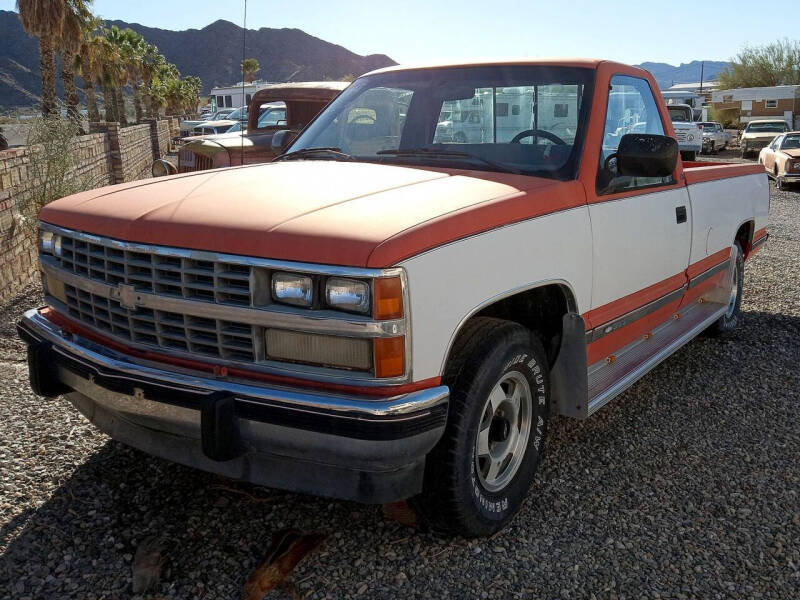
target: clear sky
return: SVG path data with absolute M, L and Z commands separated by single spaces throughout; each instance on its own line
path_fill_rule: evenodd
M 599 57 L 631 63 L 650 61 L 678 64 L 696 59 L 728 60 L 745 44 L 764 44 L 784 37 L 797 38 L 800 31 L 800 9 L 796 2 L 780 3 L 772 8 L 745 0 L 675 1 L 667 2 L 619 0 L 573 1 L 495 0 L 393 0 L 282 0 L 248 0 L 247 28 L 299 28 L 312 35 L 343 46 L 359 54 L 384 53 L 401 63 L 472 58 L 565 56 Z M 94 12 L 103 17 L 168 29 L 200 28 L 221 18 L 242 25 L 245 0 L 94 0 Z M 14 0 L 0 0 L 0 9 L 14 10 Z

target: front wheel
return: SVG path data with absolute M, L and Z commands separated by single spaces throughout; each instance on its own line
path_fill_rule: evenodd
M 532 482 L 544 450 L 550 398 L 549 375 L 545 352 L 539 339 L 527 329 L 515 323 L 491 318 L 478 317 L 469 322 L 458 338 L 455 355 L 449 362 L 445 377 L 450 389 L 450 404 L 447 428 L 440 442 L 427 458 L 424 491 L 413 500 L 415 505 L 433 528 L 469 537 L 490 535 L 508 523 L 521 506 Z
M 730 290 L 726 312 L 709 328 L 709 332 L 713 335 L 719 335 L 728 333 L 734 330 L 739 324 L 741 312 L 741 303 L 743 287 L 744 263 L 744 257 L 742 249 L 738 241 L 734 243 L 731 252 L 731 261 L 727 280 L 730 287 Z
M 683 151 L 685 152 L 681 152 L 682 158 L 683 160 L 691 162 L 696 160 L 697 152 L 695 151 Z

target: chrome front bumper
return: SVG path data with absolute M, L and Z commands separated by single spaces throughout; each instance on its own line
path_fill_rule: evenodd
M 222 475 L 272 487 L 366 502 L 387 502 L 411 496 L 421 491 L 425 458 L 444 432 L 449 392 L 444 385 L 383 399 L 304 390 L 211 376 L 207 373 L 145 361 L 120 353 L 63 330 L 36 310 L 29 310 L 18 324 L 20 337 L 27 342 L 31 385 L 36 393 L 47 396 L 63 394 L 96 426 L 116 439 L 154 455 Z

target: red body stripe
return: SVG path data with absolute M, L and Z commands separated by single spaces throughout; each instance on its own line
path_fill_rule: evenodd
M 583 315 L 588 328 L 594 328 L 639 308 L 676 290 L 686 283 L 686 277 L 684 273 L 679 273 L 669 278 L 621 298 L 589 311 Z

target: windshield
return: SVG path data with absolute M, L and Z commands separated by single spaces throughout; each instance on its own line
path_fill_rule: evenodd
M 698 124 L 705 130 L 712 131 L 716 129 L 715 123 L 711 122 L 702 122 Z
M 788 135 L 785 137 L 781 146 L 781 149 L 785 150 L 788 149 L 800 149 L 800 134 L 794 134 L 792 135 Z
M 750 133 L 763 132 L 783 132 L 787 130 L 786 122 L 752 122 L 747 125 L 746 132 Z
M 681 106 L 669 106 L 668 109 L 671 121 L 674 122 L 688 122 L 692 121 L 691 115 L 692 111 L 689 107 Z
M 242 127 L 243 123 L 239 121 L 226 130 L 226 133 L 230 133 L 235 132 L 242 131 Z
M 413 164 L 525 173 L 564 179 L 574 177 L 588 116 L 594 72 L 589 69 L 540 66 L 492 66 L 400 71 L 372 75 L 356 80 L 303 132 L 289 149 L 289 153 L 314 148 L 335 148 L 357 160 L 397 164 Z
M 244 121 L 246 122 L 248 119 L 248 107 L 240 107 L 231 112 L 225 117 L 226 119 Z

